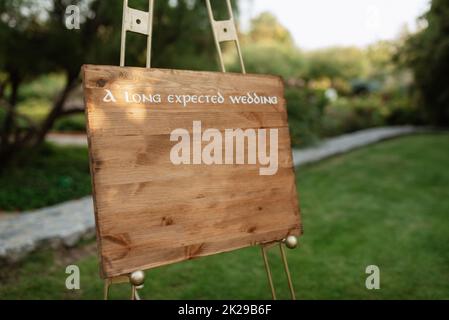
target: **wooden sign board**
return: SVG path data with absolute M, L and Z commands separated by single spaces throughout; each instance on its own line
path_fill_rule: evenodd
M 271 76 L 86 65 L 83 70 L 89 145 L 97 235 L 103 277 L 111 277 L 194 258 L 228 251 L 257 244 L 281 240 L 288 235 L 299 235 L 301 229 L 285 102 L 283 95 L 283 83 L 279 77 Z

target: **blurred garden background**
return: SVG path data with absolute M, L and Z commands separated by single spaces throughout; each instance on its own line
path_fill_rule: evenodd
M 247 72 L 277 74 L 284 78 L 292 144 L 295 149 L 318 148 L 326 139 L 371 128 L 398 126 L 425 128 L 425 132 L 387 141 L 313 164 L 298 167 L 296 171 L 305 231 L 300 249 L 288 252 L 298 298 L 327 299 L 449 299 L 449 134 L 446 130 L 449 123 L 449 2 L 444 0 L 422 1 L 423 11 L 414 18 L 416 24 L 411 28 L 404 24 L 393 38 L 376 40 L 366 45 L 333 45 L 310 49 L 303 48 L 300 36 L 294 35 L 283 23 L 282 17 L 269 10 L 250 16 L 246 10 L 263 2 L 259 0 L 235 0 L 233 6 L 240 23 L 240 39 Z M 55 142 L 60 137 L 85 137 L 85 122 L 80 70 L 82 64 L 118 65 L 123 1 L 77 0 L 5 0 L 0 2 L 0 224 L 32 211 L 91 195 L 87 146 Z M 86 237 L 70 246 L 45 246 L 20 259 L 0 261 L 0 299 L 96 299 L 102 297 L 102 283 L 99 277 L 94 237 Z M 270 298 L 258 247 L 234 252 L 148 271 L 143 297 L 153 299 Z M 204 0 L 157 0 L 155 5 L 152 67 L 218 71 L 218 61 Z M 142 35 L 128 34 L 127 65 L 144 66 L 146 43 Z M 70 291 L 65 288 L 65 266 L 76 263 L 81 269 L 81 290 Z M 381 290 L 365 289 L 365 267 L 372 263 L 381 267 Z M 80 10 L 80 29 L 68 29 L 66 25 L 66 7 L 75 4 Z M 342 0 L 333 14 L 340 17 L 361 15 L 348 0 Z M 225 46 L 225 61 L 230 71 L 240 72 L 234 46 Z M 309 0 L 279 1 L 279 5 L 291 6 L 291 10 L 307 10 Z M 217 20 L 226 19 L 227 13 L 224 0 L 213 0 Z M 127 286 L 119 286 L 111 292 L 115 298 L 128 298 Z M 147 0 L 129 0 L 129 6 L 147 11 Z M 284 284 L 281 263 L 273 265 L 280 285 Z M 332 29 L 333 25 L 317 15 L 318 23 Z M 385 2 L 372 0 L 365 5 L 375 6 Z M 0 234 L 0 242 L 7 242 L 8 234 Z M 401 6 L 407 7 L 409 1 L 400 1 Z M 288 297 L 286 287 L 280 296 Z

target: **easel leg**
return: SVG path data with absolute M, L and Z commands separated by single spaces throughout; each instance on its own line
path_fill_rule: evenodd
M 276 300 L 276 294 L 273 282 L 272 277 L 271 269 L 269 264 L 266 250 L 266 246 L 262 245 L 261 248 L 263 258 L 266 271 L 268 280 L 270 287 L 273 301 L 274 300 Z
M 132 289 L 131 300 L 141 300 L 140 296 L 138 292 L 139 289 L 143 288 L 143 285 L 137 286 L 132 285 Z
M 290 273 L 287 259 L 284 247 L 283 248 L 283 243 L 279 243 L 280 250 L 284 267 L 285 272 L 287 277 L 289 289 L 290 289 L 291 298 L 292 300 L 296 300 L 296 298 L 292 281 Z
M 113 278 L 105 279 L 104 286 L 104 300 L 108 300 L 109 290 L 111 284 L 127 283 L 131 283 L 131 300 L 141 300 L 137 290 L 143 288 L 143 285 L 145 276 L 143 271 L 136 271 L 126 276 L 121 276 Z
M 145 275 L 143 271 L 135 271 L 129 275 L 129 282 L 131 283 L 132 287 L 132 293 L 131 300 L 140 300 L 140 297 L 137 291 L 139 289 L 143 288 L 144 281 L 145 277 Z
M 135 297 L 137 297 L 137 290 L 136 286 L 132 285 L 131 288 L 132 288 L 131 293 L 131 300 L 139 300 Z
M 108 300 L 109 291 L 110 281 L 111 280 L 107 279 L 105 280 L 104 281 L 104 300 Z
M 284 244 L 287 248 L 294 249 L 297 245 L 297 238 L 294 236 L 289 236 L 281 242 L 279 242 L 279 247 L 284 268 L 288 283 L 288 285 L 291 297 L 292 300 L 296 300 L 295 292 L 290 273 L 287 259 L 284 247 Z M 273 300 L 276 300 L 276 295 L 275 288 L 273 283 L 272 274 L 268 259 L 267 253 L 267 249 L 275 245 L 276 244 L 270 243 L 272 244 L 262 244 L 261 247 L 262 254 L 269 284 Z

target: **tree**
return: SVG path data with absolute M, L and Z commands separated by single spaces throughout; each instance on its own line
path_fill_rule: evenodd
M 7 0 L 2 3 L 2 18 L 0 22 L 0 40 L 2 44 L 0 51 L 0 69 L 6 75 L 2 85 L 3 89 L 0 96 L 3 117 L 0 129 L 0 160 L 3 162 L 10 159 L 20 150 L 27 147 L 35 147 L 42 143 L 46 134 L 58 118 L 73 112 L 79 112 L 83 108 L 76 108 L 69 111 L 64 110 L 64 105 L 70 93 L 79 83 L 78 77 L 81 65 L 87 61 L 96 61 L 94 53 L 97 45 L 107 44 L 108 37 L 102 36 L 99 31 L 103 32 L 120 21 L 112 15 L 117 12 L 118 6 L 107 5 L 103 2 L 82 0 L 74 1 L 55 0 L 50 2 L 45 2 L 34 0 Z M 46 118 L 42 123 L 35 123 L 17 111 L 18 99 L 21 85 L 38 76 L 50 72 L 59 72 L 65 75 L 65 85 L 54 101 Z M 64 21 L 66 8 L 70 3 L 82 8 L 79 15 L 84 22 L 81 30 L 70 30 L 65 27 Z M 10 94 L 6 96 L 6 88 Z M 107 63 L 112 59 L 106 59 Z
M 433 0 L 430 9 L 421 19 L 421 25 L 427 25 L 421 30 L 408 38 L 399 57 L 401 61 L 411 68 L 414 74 L 414 84 L 417 91 L 416 97 L 416 101 L 419 106 L 423 108 L 428 121 L 436 125 L 449 126 L 449 2 L 445 0 Z
M 285 79 L 294 78 L 300 78 L 305 68 L 303 54 L 295 45 L 292 37 L 289 31 L 270 13 L 264 12 L 252 20 L 248 33 L 240 35 L 245 64 L 247 70 L 252 73 L 275 74 L 283 76 Z M 233 49 L 226 52 L 226 57 L 233 57 L 229 59 L 232 63 L 231 70 L 236 71 L 240 71 L 240 66 Z
M 396 52 L 395 43 L 392 41 L 384 41 L 379 41 L 368 46 L 366 50 L 366 55 L 369 62 L 368 75 L 369 79 L 376 79 L 384 81 L 386 77 L 390 76 L 396 71 L 396 67 L 393 58 Z
M 248 35 L 249 41 L 255 43 L 263 43 L 261 42 L 275 43 L 282 46 L 287 46 L 294 47 L 294 42 L 290 32 L 282 25 L 279 22 L 275 16 L 268 12 L 263 12 L 258 16 L 251 21 L 250 31 Z
M 333 47 L 329 48 L 312 51 L 308 55 L 309 68 L 308 77 L 312 79 L 327 78 L 332 80 L 339 79 L 350 80 L 366 76 L 369 67 L 368 60 L 364 51 L 361 49 L 354 47 Z
M 67 97 L 80 84 L 79 74 L 82 64 L 117 64 L 119 57 L 122 11 L 122 1 L 80 0 L 5 0 L 0 3 L 0 44 L 0 122 L 0 159 L 2 163 L 24 148 L 32 148 L 40 145 L 56 120 L 67 115 L 83 111 L 83 106 L 66 106 Z M 216 69 L 215 58 L 215 50 L 204 0 L 179 0 L 177 1 L 156 1 L 154 17 L 154 30 L 153 47 L 155 52 L 152 66 L 159 67 L 202 69 Z M 47 116 L 42 123 L 35 123 L 17 111 L 18 100 L 21 85 L 39 76 L 51 72 L 58 72 L 65 75 L 64 87 L 55 100 Z M 140 35 L 130 34 L 127 39 L 127 65 L 144 65 L 146 42 Z M 81 30 L 70 30 L 65 27 L 65 11 L 68 5 L 77 5 L 80 9 Z M 131 3 L 136 9 L 147 10 L 149 0 L 136 0 Z M 225 2 L 220 0 L 216 5 L 215 11 L 220 14 L 226 11 Z
M 304 58 L 301 52 L 295 48 L 266 43 L 250 43 L 243 46 L 243 53 L 245 61 L 245 65 L 248 72 L 255 73 L 281 75 L 287 80 L 291 78 L 299 79 L 303 75 L 305 68 Z M 240 69 L 237 62 L 235 60 L 233 70 L 235 71 Z

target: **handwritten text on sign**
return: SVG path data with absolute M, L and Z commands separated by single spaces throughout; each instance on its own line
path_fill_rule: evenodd
M 170 135 L 170 141 L 177 141 L 170 153 L 170 160 L 175 165 L 204 165 L 237 165 L 249 164 L 254 165 L 258 163 L 264 167 L 259 169 L 259 175 L 271 175 L 276 174 L 278 167 L 278 129 L 269 129 L 267 134 L 267 129 L 225 129 L 223 134 L 217 128 L 209 128 L 202 132 L 201 120 L 192 122 L 192 137 L 189 130 L 184 128 L 175 128 Z M 121 96 L 123 102 L 127 103 L 148 104 L 159 104 L 163 103 L 174 104 L 179 104 L 186 108 L 189 104 L 222 104 L 226 102 L 230 104 L 254 104 L 261 105 L 268 104 L 275 105 L 279 102 L 277 96 L 261 96 L 256 93 L 249 93 L 237 96 L 228 96 L 228 102 L 220 92 L 215 95 L 185 95 L 169 94 L 164 100 L 160 94 L 131 93 L 124 90 Z M 111 90 L 105 90 L 104 103 L 118 102 Z M 245 154 L 245 143 L 248 147 Z M 203 148 L 203 142 L 208 143 Z M 269 153 L 266 151 L 269 144 Z
M 158 104 L 162 103 L 177 104 L 187 107 L 190 103 L 195 104 L 223 104 L 227 102 L 233 104 L 250 104 L 267 105 L 267 104 L 276 105 L 279 101 L 277 96 L 261 96 L 256 93 L 248 93 L 244 95 L 229 96 L 229 101 L 226 101 L 224 96 L 219 92 L 214 95 L 187 95 L 169 94 L 164 101 L 161 94 L 131 93 L 127 91 L 123 91 L 121 100 L 127 103 Z M 103 102 L 117 102 L 117 99 L 111 91 L 106 89 L 104 99 L 103 97 Z

